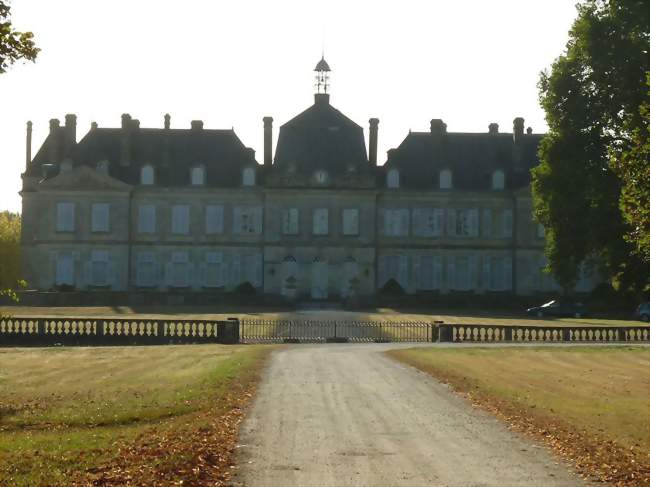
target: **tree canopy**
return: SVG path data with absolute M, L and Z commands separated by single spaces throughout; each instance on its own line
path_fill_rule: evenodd
M 546 113 L 549 132 L 540 145 L 540 165 L 533 170 L 533 194 L 536 218 L 545 226 L 547 238 L 546 251 L 550 270 L 566 291 L 573 288 L 579 276 L 580 266 L 589 261 L 599 262 L 600 271 L 621 289 L 639 291 L 648 286 L 650 281 L 650 258 L 641 249 L 648 241 L 648 195 L 650 191 L 648 176 L 648 121 L 646 76 L 650 65 L 650 10 L 644 0 L 587 0 L 577 5 L 578 16 L 571 29 L 565 53 L 556 59 L 550 71 L 541 73 L 539 84 L 541 104 Z
M 14 30 L 10 18 L 10 8 L 8 0 L 0 0 L 0 74 L 5 73 L 8 68 L 20 59 L 34 61 L 39 51 L 33 40 L 33 34 L 30 32 L 21 32 Z

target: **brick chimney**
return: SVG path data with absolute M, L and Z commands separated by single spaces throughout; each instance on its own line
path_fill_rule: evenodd
M 377 156 L 378 134 L 378 130 L 379 118 L 369 118 L 369 162 L 376 167 L 377 163 Z
M 191 123 L 191 129 L 194 130 L 203 130 L 203 121 L 201 120 L 192 120 Z
M 75 114 L 65 114 L 65 124 L 64 128 L 66 139 L 72 143 L 76 143 L 76 136 L 77 118 Z
M 268 166 L 272 165 L 273 154 L 272 151 L 272 130 L 273 118 L 269 116 L 263 117 L 264 129 L 264 165 Z
M 430 130 L 432 134 L 439 135 L 446 133 L 447 129 L 447 125 L 440 119 L 432 119 L 430 123 Z
M 59 162 L 60 154 L 60 139 L 59 135 L 60 131 L 60 123 L 59 119 L 51 119 L 49 122 L 49 146 L 48 157 L 50 163 L 55 163 Z
M 171 129 L 170 128 L 170 113 L 169 115 L 168 113 L 164 115 L 164 128 L 167 130 Z
M 513 139 L 516 144 L 521 141 L 523 137 L 524 133 L 524 118 L 518 117 L 513 120 Z
M 490 123 L 489 126 L 489 134 L 498 134 L 499 130 L 499 125 L 496 123 Z
M 27 167 L 30 163 L 32 158 L 31 158 L 32 136 L 32 127 L 33 125 L 31 121 L 28 121 L 26 125 L 26 165 Z
M 121 126 L 122 130 L 121 139 L 121 143 L 120 164 L 123 166 L 127 166 L 130 164 L 131 154 L 131 143 L 132 121 L 132 117 L 126 113 L 121 115 Z

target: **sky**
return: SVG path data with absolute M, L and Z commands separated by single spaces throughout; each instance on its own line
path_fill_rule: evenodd
M 102 127 L 119 127 L 121 113 L 129 113 L 145 127 L 162 127 L 164 114 L 171 113 L 171 128 L 189 128 L 191 119 L 203 119 L 206 129 L 234 128 L 242 143 L 255 149 L 258 162 L 263 158 L 263 116 L 274 117 L 274 148 L 280 125 L 313 104 L 314 68 L 323 51 L 331 69 L 331 104 L 364 128 L 367 143 L 368 118 L 379 117 L 378 163 L 384 163 L 387 149 L 397 147 L 410 131 L 427 131 L 432 118 L 442 118 L 451 132 L 486 132 L 491 121 L 499 124 L 500 131 L 511 132 L 513 119 L 521 115 L 536 133 L 545 131 L 544 113 L 539 106 L 537 84 L 540 71 L 549 68 L 555 58 L 563 53 L 575 13 L 574 0 L 352 0 L 320 2 L 308 0 L 181 0 L 11 0 L 13 27 L 33 32 L 41 51 L 35 63 L 19 63 L 0 77 L 0 210 L 20 211 L 20 176 L 25 166 L 25 123 L 33 120 L 33 156 L 46 137 L 51 117 L 62 120 L 67 112 L 78 116 L 77 137 L 81 140 L 94 120 Z

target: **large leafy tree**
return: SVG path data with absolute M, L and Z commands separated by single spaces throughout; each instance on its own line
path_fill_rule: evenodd
M 630 228 L 627 209 L 636 205 L 623 202 L 622 193 L 633 200 L 650 191 L 649 183 L 640 181 L 632 174 L 634 164 L 643 154 L 632 149 L 640 144 L 634 140 L 647 134 L 647 120 L 641 109 L 646 97 L 646 74 L 650 65 L 650 10 L 645 0 L 586 0 L 577 6 L 578 16 L 570 31 L 566 52 L 553 63 L 551 72 L 542 72 L 539 83 L 541 103 L 550 129 L 540 146 L 540 164 L 533 172 L 533 193 L 536 217 L 547 229 L 547 255 L 551 272 L 566 291 L 573 288 L 578 278 L 580 265 L 591 260 L 598 262 L 603 272 L 621 289 L 639 291 L 648 285 L 650 278 L 650 264 L 629 240 Z M 628 180 L 639 183 L 627 189 Z
M 33 40 L 33 34 L 30 32 L 21 32 L 14 30 L 10 18 L 10 9 L 9 2 L 4 0 L 0 0 L 0 74 L 4 73 L 12 64 L 21 59 L 34 61 L 39 51 Z

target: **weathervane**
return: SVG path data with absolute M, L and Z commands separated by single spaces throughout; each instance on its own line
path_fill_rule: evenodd
M 316 87 L 317 93 L 327 93 L 329 86 L 329 78 L 330 68 L 328 64 L 325 60 L 323 54 L 322 58 L 317 64 L 314 70 L 317 74 L 316 75 L 316 81 L 315 85 Z

